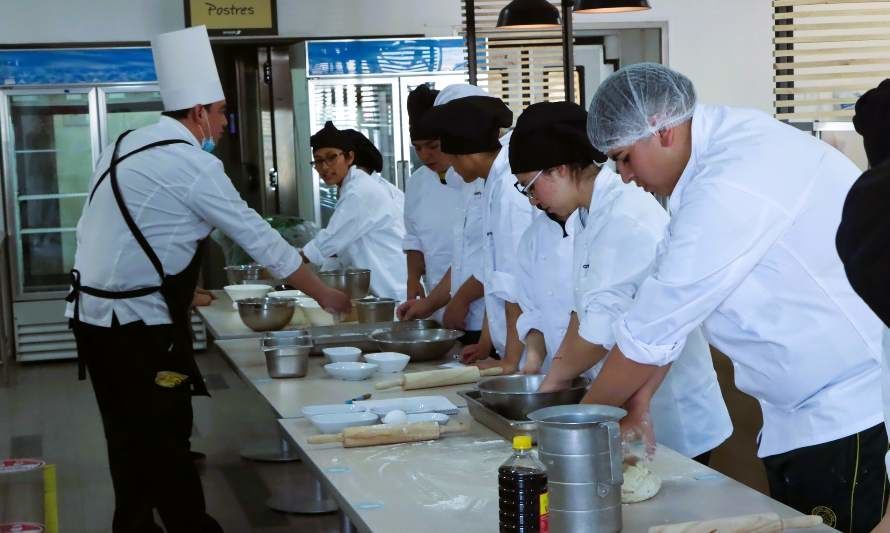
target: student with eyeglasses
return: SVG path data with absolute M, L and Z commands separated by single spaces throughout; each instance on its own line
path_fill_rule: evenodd
M 324 183 L 338 188 L 338 198 L 335 210 L 328 224 L 301 250 L 305 260 L 318 266 L 328 264 L 335 256 L 341 266 L 371 269 L 370 289 L 375 296 L 404 301 L 406 294 L 405 282 L 407 275 L 405 263 L 402 257 L 402 243 L 405 233 L 403 218 L 404 194 L 376 172 L 370 174 L 360 166 L 364 162 L 368 170 L 376 170 L 378 158 L 368 157 L 367 139 L 358 143 L 355 130 L 338 130 L 330 121 L 310 138 L 313 155 L 313 166 Z

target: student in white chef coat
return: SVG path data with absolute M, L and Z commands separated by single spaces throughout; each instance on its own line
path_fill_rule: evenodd
M 326 184 L 338 186 L 338 198 L 335 210 L 326 228 L 322 229 L 303 249 L 302 253 L 306 260 L 320 266 L 336 255 L 342 267 L 366 268 L 371 270 L 370 289 L 377 296 L 403 301 L 406 294 L 405 282 L 407 274 L 402 252 L 402 243 L 405 233 L 403 215 L 404 194 L 377 174 L 370 175 L 356 165 L 356 146 L 352 135 L 328 123 L 311 137 L 315 169 Z
M 431 89 L 427 84 L 421 84 L 407 96 L 407 108 L 409 119 L 409 131 L 413 147 L 423 165 L 414 172 L 406 183 L 405 202 L 405 238 L 403 242 L 408 272 L 407 289 L 407 300 L 411 302 L 424 297 L 438 285 L 450 272 L 453 252 L 454 228 L 460 224 L 463 215 L 462 194 L 464 182 L 451 168 L 440 149 L 440 142 L 433 133 L 421 127 L 421 117 L 432 107 L 439 92 Z M 442 321 L 442 309 L 432 315 L 437 320 Z M 447 295 L 443 287 L 442 292 Z
M 879 520 L 884 482 L 883 448 L 887 441 L 882 415 L 880 378 L 881 322 L 851 289 L 833 242 L 844 198 L 860 171 L 840 151 L 759 111 L 698 104 L 693 84 L 686 77 L 661 65 L 639 64 L 622 69 L 602 83 L 591 104 L 588 129 L 592 144 L 615 160 L 623 179 L 670 198 L 671 220 L 654 269 L 642 283 L 629 310 L 613 327 L 616 343 L 584 401 L 615 405 L 635 403 L 648 394 L 685 346 L 688 333 L 703 324 L 710 342 L 733 360 L 737 387 L 760 401 L 764 419 L 758 454 L 765 463 L 772 496 L 804 513 L 819 513 L 836 529 L 868 530 Z
M 87 369 L 102 419 L 115 498 L 112 531 L 160 531 L 153 518 L 156 510 L 168 532 L 221 532 L 219 525 L 206 514 L 201 481 L 190 455 L 192 424 L 191 396 L 208 394 L 193 356 L 189 307 L 195 292 L 203 241 L 215 226 L 227 234 L 256 260 L 320 302 L 323 307 L 337 311 L 349 310 L 347 295 L 328 288 L 301 262 L 298 252 L 241 199 L 223 169 L 222 163 L 210 153 L 226 127 L 226 104 L 204 25 L 157 36 L 151 43 L 165 112 L 156 124 L 124 133 L 104 151 L 91 180 L 91 191 L 77 226 L 77 246 L 67 311 L 76 340 L 81 380 Z
M 501 100 L 487 96 L 471 96 L 454 100 L 430 110 L 424 118 L 439 134 L 442 144 L 442 151 L 450 155 L 452 166 L 468 183 L 482 177 L 485 181 L 483 198 L 482 229 L 483 263 L 481 272 L 473 275 L 484 284 L 486 322 L 480 343 L 464 350 L 485 355 L 489 353 L 485 334 L 501 359 L 482 363 L 481 366 L 501 366 L 507 372 L 515 372 L 518 368 L 523 349 L 516 332 L 516 321 L 521 313 L 518 303 L 517 265 L 516 258 L 520 238 L 532 220 L 533 208 L 513 187 L 516 178 L 510 172 L 507 147 L 508 135 L 499 139 L 500 130 L 512 125 L 512 112 Z
M 441 152 L 441 143 L 437 137 L 435 141 L 427 140 L 414 145 L 423 149 L 425 156 L 449 166 L 445 179 L 451 186 L 453 177 L 459 179 L 460 201 L 460 218 L 451 224 L 451 267 L 436 286 L 432 288 L 426 296 L 417 300 L 409 300 L 397 311 L 401 319 L 427 318 L 435 313 L 441 313 L 441 321 L 445 327 L 465 331 L 464 336 L 460 340 L 465 345 L 472 345 L 479 342 L 484 319 L 483 285 L 473 275 L 481 271 L 482 259 L 482 223 L 484 180 L 478 178 L 468 183 L 451 168 L 449 157 Z M 436 95 L 432 105 L 443 105 L 456 99 L 471 96 L 487 96 L 484 90 L 476 86 L 467 84 L 451 84 Z M 422 112 L 418 104 L 411 114 L 411 123 L 419 132 L 424 130 L 422 119 L 429 107 Z M 426 131 L 423 136 L 434 135 Z
M 587 113 L 577 104 L 566 102 L 545 102 L 529 106 L 519 118 L 510 144 L 510 161 L 521 191 L 540 208 L 561 219 L 574 212 L 574 249 L 570 263 L 571 274 L 562 280 L 563 291 L 574 290 L 571 320 L 566 320 L 568 327 L 549 372 L 566 381 L 591 370 L 592 364 L 616 343 L 611 326 L 631 305 L 638 287 L 655 262 L 656 246 L 662 240 L 669 216 L 654 197 L 632 184 L 625 184 L 609 167 L 601 166 L 607 158 L 592 147 L 586 135 Z M 657 441 L 689 457 L 707 464 L 710 452 L 732 434 L 732 426 L 717 380 L 709 348 L 700 330 L 696 328 L 689 334 L 685 347 L 652 400 L 651 421 Z M 546 302 L 540 302 L 551 316 L 561 309 L 548 309 Z M 598 365 L 590 373 L 596 376 Z M 570 289 L 566 279 L 573 279 Z

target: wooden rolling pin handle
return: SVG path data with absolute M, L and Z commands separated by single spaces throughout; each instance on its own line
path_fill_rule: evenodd
M 782 529 L 799 529 L 816 527 L 823 524 L 823 520 L 821 516 L 813 515 L 808 515 L 804 516 L 782 519 Z
M 480 371 L 480 375 L 486 377 L 493 376 L 497 376 L 503 374 L 504 370 L 502 367 L 494 367 L 486 369 Z
M 388 388 L 398 387 L 403 385 L 405 381 L 404 376 L 402 376 L 396 379 L 386 380 L 380 381 L 375 384 L 375 389 L 377 390 L 390 389 Z
M 442 426 L 440 424 L 439 433 L 441 435 L 446 434 L 467 432 L 468 428 L 465 424 L 461 423 L 453 423 L 448 425 Z
M 338 433 L 336 434 L 330 434 L 312 435 L 307 438 L 307 442 L 310 444 L 323 444 L 338 443 L 342 443 L 344 438 L 343 433 Z

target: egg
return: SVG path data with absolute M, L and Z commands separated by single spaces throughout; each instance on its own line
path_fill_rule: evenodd
M 394 410 L 389 412 L 384 416 L 383 421 L 384 424 L 397 425 L 406 423 L 407 419 L 407 416 L 405 412 L 401 410 Z

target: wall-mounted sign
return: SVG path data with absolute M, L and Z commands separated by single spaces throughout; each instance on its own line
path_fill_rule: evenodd
M 277 0 L 184 0 L 186 27 L 203 25 L 207 27 L 210 36 L 238 36 L 277 35 Z

